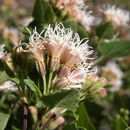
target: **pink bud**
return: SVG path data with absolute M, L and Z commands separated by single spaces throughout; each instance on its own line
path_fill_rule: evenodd
M 102 88 L 100 91 L 101 96 L 104 97 L 107 95 L 107 92 L 105 88 Z

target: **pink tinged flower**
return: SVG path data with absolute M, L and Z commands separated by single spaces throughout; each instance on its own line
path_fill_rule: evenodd
M 44 39 L 40 36 L 42 35 L 38 34 L 38 32 L 36 30 L 35 28 L 33 31 L 33 35 L 32 33 L 29 39 L 29 44 L 27 44 L 27 48 L 32 55 L 36 60 L 42 61 L 43 60 L 43 56 L 45 51 L 45 45 L 46 41 L 44 41 Z
M 63 67 L 65 68 L 62 68 L 60 72 L 60 76 L 66 76 L 68 74 L 69 70 L 67 67 Z
M 33 17 L 29 16 L 28 17 L 20 18 L 18 22 L 24 27 L 26 27 L 33 21 Z
M 6 27 L 6 29 L 5 27 L 2 34 L 4 39 L 7 39 L 12 40 L 10 41 L 14 43 L 14 45 L 19 45 L 16 43 L 19 43 L 17 42 L 23 38 L 23 36 L 18 30 L 14 28 L 10 28 Z
M 61 59 L 60 58 L 61 62 L 62 63 L 66 63 L 66 61 L 68 61 L 71 57 L 71 49 L 68 45 L 64 45 L 62 50 Z
M 29 39 L 29 44 L 25 44 L 27 45 L 27 50 L 30 54 L 31 52 L 32 57 L 35 59 L 37 64 L 40 69 L 40 73 L 45 74 L 46 70 L 45 69 L 44 57 L 45 51 L 45 46 L 46 42 L 43 38 L 42 36 L 41 38 L 41 35 L 37 33 L 36 29 L 34 30 L 33 31 L 33 35 L 32 33 Z
M 54 28 L 53 28 L 49 26 L 46 28 L 45 33 L 44 39 L 47 39 L 47 43 L 48 42 L 55 46 L 60 46 L 61 44 L 62 48 L 59 50 L 58 55 L 59 53 L 61 57 L 60 58 L 61 63 L 65 64 L 65 65 L 73 67 L 72 66 L 75 64 L 83 62 L 87 62 L 86 61 L 88 58 L 88 54 L 89 56 L 92 52 L 91 50 L 90 52 L 90 47 L 87 45 L 88 39 L 84 39 L 80 40 L 80 38 L 78 34 L 73 32 L 70 28 L 65 28 L 61 23 L 57 25 L 56 24 Z
M 90 89 L 90 88 L 93 83 L 99 79 L 99 76 L 95 74 L 89 74 L 86 78 L 85 83 L 84 81 L 84 86 L 86 89 Z
M 61 77 L 57 85 L 60 89 L 66 88 L 70 88 L 71 83 L 67 77 L 63 77 L 62 79 Z
M 73 71 L 72 72 L 68 77 L 70 80 L 70 81 L 78 83 L 83 81 L 85 78 L 85 74 L 81 68 L 78 68 Z
M 66 77 L 62 76 L 60 82 L 59 80 L 58 86 L 61 88 L 67 89 L 74 88 L 82 88 L 82 83 L 85 79 L 85 75 L 81 68 L 78 68 L 73 71 L 67 76 Z
M 102 88 L 99 93 L 100 93 L 101 96 L 104 97 L 107 95 L 107 92 L 105 88 Z
M 60 66 L 60 62 L 62 49 L 63 48 L 62 45 L 58 44 L 57 45 L 49 43 L 46 45 L 46 46 L 48 53 L 51 59 L 50 67 L 51 71 L 57 71 L 58 70 Z
M 35 41 L 34 43 L 30 43 L 29 47 L 28 45 L 29 51 L 35 59 L 39 61 L 43 61 L 44 57 L 43 59 L 45 50 L 44 43 L 41 41 Z
M 51 2 L 55 4 L 57 8 L 62 9 L 64 9 L 67 13 L 70 16 L 78 22 L 83 26 L 84 26 L 87 31 L 91 31 L 91 27 L 92 28 L 91 26 L 93 26 L 98 23 L 97 22 L 97 21 L 95 17 L 91 15 L 91 11 L 86 11 L 86 7 L 87 8 L 85 4 L 84 5 L 84 0 L 50 0 Z
M 6 55 L 5 48 L 4 50 L 5 45 L 1 44 L 0 47 L 0 59 L 4 57 Z
M 5 81 L 7 82 L 0 83 L 0 91 L 14 91 L 18 90 L 15 83 L 11 81 Z
M 89 58 L 89 55 L 93 53 L 93 52 L 87 43 L 89 39 L 83 39 L 81 40 L 78 34 L 73 32 L 70 28 L 65 28 L 62 23 L 55 25 L 53 29 L 50 25 L 44 29 L 41 33 L 45 32 L 43 37 L 34 30 L 33 34 L 31 34 L 29 41 L 30 41 L 28 46 L 27 44 L 27 49 L 32 55 L 38 63 L 40 67 L 39 67 L 42 71 L 47 68 L 42 67 L 44 66 L 44 61 L 46 58 L 44 59 L 44 53 L 46 53 L 49 57 L 50 63 L 49 61 L 47 65 L 48 69 L 50 67 L 49 71 L 57 71 L 57 75 L 55 77 L 57 78 L 53 84 L 58 83 L 59 88 L 73 88 L 71 87 L 78 88 L 82 88 L 82 84 L 89 73 L 91 73 L 91 67 L 92 65 L 91 58 Z
M 100 23 L 100 19 L 97 18 L 90 13 L 92 12 L 90 12 L 86 13 L 86 14 L 83 18 L 81 22 L 81 23 L 85 28 L 88 32 L 91 32 L 93 27 Z
M 64 123 L 65 121 L 64 117 L 61 116 L 57 118 L 54 122 L 55 128 L 56 128 L 60 125 Z
M 113 87 L 109 88 L 111 89 L 109 90 L 114 92 L 115 91 L 119 91 L 121 89 L 122 81 L 123 75 L 124 77 L 123 73 L 118 65 L 115 61 L 111 61 L 107 63 L 106 66 L 105 66 L 101 68 L 102 74 L 109 80 L 109 84 Z
M 64 46 L 62 50 L 63 50 L 61 56 L 61 62 L 63 65 L 63 66 L 60 72 L 61 76 L 65 76 L 69 73 L 74 69 L 78 67 L 77 66 L 82 62 L 82 60 L 79 55 L 74 52 L 73 51 L 70 47 L 69 49 L 69 46 Z
M 63 69 L 62 67 L 60 74 L 61 72 L 62 77 L 64 74 L 64 76 L 71 72 L 71 71 L 77 67 L 80 62 L 80 58 L 78 56 L 72 55 L 71 54 L 70 59 L 67 60 L 64 64 Z
M 7 65 L 10 69 L 11 71 L 15 71 L 15 68 L 13 62 L 11 53 L 7 53 L 2 59 Z
M 93 94 L 100 93 L 100 92 L 104 86 L 106 86 L 108 83 L 107 79 L 103 77 L 102 77 L 98 79 L 94 82 L 94 84 L 90 89 L 90 90 Z
M 118 8 L 115 6 L 108 6 L 108 8 L 103 10 L 105 22 L 106 21 L 112 22 L 115 27 L 125 25 L 127 25 L 130 19 L 130 17 L 129 19 L 130 13 L 128 11 Z
M 45 63 L 44 63 L 44 53 L 45 53 L 44 45 L 39 45 L 38 43 L 37 47 L 32 45 L 29 46 L 30 51 L 32 53 L 32 55 L 36 61 L 36 62 L 39 68 L 40 73 L 45 74 L 46 70 L 45 70 Z M 35 48 L 35 50 L 33 50 Z M 39 46 L 41 46 L 39 47 Z M 40 47 L 41 47 L 41 48 Z

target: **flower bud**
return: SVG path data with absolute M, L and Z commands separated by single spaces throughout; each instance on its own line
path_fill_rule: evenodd
M 89 91 L 90 91 L 92 95 L 97 94 L 98 93 L 102 95 L 106 95 L 105 89 L 102 88 L 106 85 L 107 85 L 108 82 L 107 81 L 105 78 L 102 77 L 100 78 L 96 81 L 95 81 L 93 85 L 90 89 Z
M 6 64 L 9 68 L 10 70 L 14 72 L 15 71 L 15 67 L 14 67 L 12 58 L 10 53 L 9 52 L 6 56 L 5 54 L 5 58 L 4 56 L 2 60 L 6 63 Z
M 99 93 L 102 97 L 105 97 L 107 94 L 107 92 L 105 88 L 102 88 Z
M 88 75 L 84 84 L 85 89 L 86 88 L 89 88 L 92 84 L 94 82 L 96 82 L 94 81 L 100 78 L 95 74 L 90 74 L 92 75 Z
M 32 69 L 32 68 L 34 64 L 33 60 L 32 60 L 28 51 L 24 50 L 23 49 L 21 46 L 16 46 L 18 47 L 15 47 L 12 54 L 12 58 L 14 66 L 17 72 L 18 71 L 23 71 L 21 72 L 25 73 L 25 71 Z

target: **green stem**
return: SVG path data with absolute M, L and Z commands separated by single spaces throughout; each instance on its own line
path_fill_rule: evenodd
M 52 79 L 53 75 L 53 72 L 50 72 L 49 76 L 48 85 L 48 94 L 51 88 Z
M 47 94 L 47 90 L 46 79 L 46 75 L 44 75 L 42 76 L 43 80 L 44 89 L 43 94 L 46 95 Z
M 94 65 L 96 65 L 100 63 L 104 60 L 104 57 L 102 56 L 100 57 L 94 61 Z
M 21 96 L 23 96 L 22 90 L 21 89 L 19 85 L 18 86 L 18 90 Z

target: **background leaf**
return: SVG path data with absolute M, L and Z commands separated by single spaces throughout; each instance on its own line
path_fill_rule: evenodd
M 116 118 L 114 126 L 115 126 L 114 130 L 125 130 L 127 127 L 128 129 L 128 127 L 127 123 L 123 120 L 123 118 L 118 115 L 117 114 Z
M 96 130 L 89 118 L 88 114 L 83 103 L 81 103 L 78 109 L 79 118 L 77 122 L 77 124 L 79 127 L 83 127 L 87 129 L 88 130 Z
M 5 129 L 9 119 L 10 115 L 8 114 L 0 113 L 0 130 L 4 130 Z
M 77 32 L 77 24 L 74 20 L 68 19 L 62 22 L 66 28 L 70 28 L 75 32 Z
M 53 10 L 51 6 L 47 0 L 36 0 L 33 10 L 32 15 L 34 18 L 34 20 L 38 22 L 39 23 L 43 23 L 41 24 L 45 23 L 45 24 L 54 22 L 56 17 Z
M 114 34 L 114 32 L 112 24 L 108 22 L 109 23 L 104 23 L 98 26 L 95 31 L 96 35 L 101 39 L 101 38 L 112 39 Z
M 76 124 L 72 123 L 68 124 L 66 124 L 64 125 L 62 130 L 88 130 L 84 128 L 78 128 L 77 129 Z
M 129 56 L 130 54 L 130 41 L 127 41 L 123 40 L 125 41 L 121 40 L 117 40 L 119 41 L 114 41 L 106 43 L 107 42 L 103 42 L 99 44 L 98 49 L 102 56 L 108 58 L 113 57 L 111 58 L 118 57 Z
M 8 79 L 9 81 L 9 77 L 5 71 L 1 71 L 0 74 L 0 83 L 3 82 L 7 81 Z

